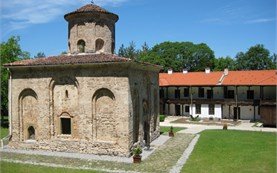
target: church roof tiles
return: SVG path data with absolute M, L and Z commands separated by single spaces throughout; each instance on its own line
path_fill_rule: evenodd
M 47 58 L 40 58 L 23 60 L 10 63 L 4 64 L 5 67 L 27 66 L 38 66 L 57 65 L 76 64 L 83 64 L 98 63 L 117 62 L 126 62 L 130 61 L 130 59 L 121 57 L 111 54 L 88 54 L 82 55 L 78 54 L 80 55 L 65 55 L 55 56 L 51 56 Z

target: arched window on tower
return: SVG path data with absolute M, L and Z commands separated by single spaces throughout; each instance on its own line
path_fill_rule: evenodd
M 103 40 L 99 38 L 100 39 L 97 39 L 95 43 L 96 49 L 95 47 L 96 52 L 101 50 L 102 49 L 104 45 L 104 41 Z
M 78 52 L 80 53 L 84 53 L 85 52 L 85 48 L 86 44 L 84 40 L 80 40 L 77 42 Z

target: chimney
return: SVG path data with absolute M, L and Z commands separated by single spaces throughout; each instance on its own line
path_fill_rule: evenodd
M 187 74 L 188 72 L 188 71 L 185 67 L 183 70 L 183 74 Z
M 227 76 L 229 71 L 228 72 L 228 68 L 225 68 L 224 71 L 224 75 Z
M 168 74 L 172 74 L 173 72 L 174 71 L 170 68 L 169 70 L 168 68 Z
M 208 67 L 206 68 L 205 69 L 205 73 L 208 74 L 210 73 L 210 68 Z

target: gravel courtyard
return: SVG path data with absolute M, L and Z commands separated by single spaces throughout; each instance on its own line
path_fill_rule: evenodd
M 177 133 L 174 137 L 169 139 L 165 144 L 160 146 L 147 158 L 140 164 L 125 163 L 121 163 L 112 161 L 106 161 L 90 159 L 89 160 L 85 159 L 72 158 L 62 157 L 44 156 L 40 155 L 32 155 L 22 154 L 7 152 L 1 152 L 1 157 L 2 161 L 11 161 L 30 164 L 38 164 L 61 167 L 68 167 L 84 169 L 88 169 L 107 172 L 113 171 L 114 172 L 123 172 L 121 171 L 130 172 L 128 171 L 137 172 L 155 172 L 159 173 L 164 172 L 169 172 L 176 164 L 178 160 L 182 155 L 184 151 L 187 147 L 195 135 L 189 134 Z

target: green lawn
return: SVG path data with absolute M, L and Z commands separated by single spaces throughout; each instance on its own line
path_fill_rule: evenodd
M 1 139 L 7 136 L 9 132 L 9 130 L 10 129 L 6 128 L 1 127 L 0 131 L 1 137 Z
M 203 172 L 208 173 L 233 173 L 231 172 L 240 173 L 276 173 L 276 133 L 255 132 L 222 130 L 208 130 L 203 132 L 202 132 L 199 140 L 192 154 L 184 167 L 183 166 L 182 172 L 187 173 L 199 173 Z
M 168 133 L 170 129 L 170 127 L 162 126 L 160 126 L 160 132 L 161 134 Z M 178 131 L 186 129 L 186 128 L 177 127 L 173 127 L 173 129 L 174 133 L 178 132 Z
M 1 161 L 1 172 L 6 173 L 44 173 L 82 173 L 96 173 L 99 171 L 85 170 L 70 169 L 62 168 L 55 168 L 42 166 L 38 166 L 26 164 L 13 163 L 5 162 Z

